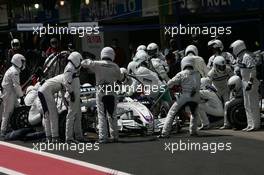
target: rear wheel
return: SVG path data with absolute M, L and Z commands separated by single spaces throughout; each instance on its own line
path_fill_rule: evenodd
M 97 128 L 96 130 L 98 124 L 97 115 L 97 110 L 95 109 L 93 110 L 89 110 L 85 113 L 82 114 L 82 129 L 84 133 L 87 132 L 96 132 Z
M 247 119 L 245 110 L 243 101 L 242 99 L 238 101 L 231 102 L 227 109 L 227 117 L 229 121 L 232 126 L 238 129 L 242 129 L 246 127 L 247 125 Z

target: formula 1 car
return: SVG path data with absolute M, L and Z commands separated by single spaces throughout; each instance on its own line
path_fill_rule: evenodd
M 120 132 L 133 132 L 140 133 L 146 135 L 152 134 L 154 131 L 154 119 L 152 114 L 148 108 L 144 105 L 139 102 L 134 101 L 130 98 L 122 97 L 117 105 L 118 128 Z M 95 88 L 88 84 L 81 86 L 81 98 L 82 104 L 81 102 L 82 120 L 82 127 L 84 132 L 93 131 L 97 131 L 97 118 L 96 101 L 94 97 L 95 95 Z M 11 128 L 14 130 L 31 127 L 37 127 L 41 126 L 42 115 L 36 115 L 33 120 L 29 118 L 29 114 L 30 106 L 21 106 L 16 108 L 11 118 Z M 65 127 L 67 111 L 66 108 L 61 107 L 59 111 L 59 131 L 63 139 L 65 132 Z
M 144 105 L 138 101 L 136 101 L 128 97 L 122 96 L 124 95 L 119 95 L 119 101 L 117 105 L 116 113 L 118 121 L 118 129 L 120 132 L 129 133 L 133 132 L 144 134 L 152 134 L 154 131 L 154 118 L 152 114 L 148 108 Z M 88 84 L 84 84 L 81 89 L 81 99 L 82 103 L 81 103 L 83 130 L 86 131 L 93 130 L 97 131 L 97 118 L 96 101 L 95 97 L 96 89 Z

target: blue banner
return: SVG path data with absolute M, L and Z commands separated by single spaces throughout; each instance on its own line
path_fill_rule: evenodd
M 81 16 L 82 20 L 86 21 L 93 20 L 101 20 L 105 19 L 107 20 L 124 18 L 139 17 L 142 15 L 142 1 L 140 0 L 103 0 L 99 2 L 97 1 L 96 1 L 86 6 L 81 7 Z
M 263 9 L 264 5 L 263 6 L 264 2 L 263 0 L 198 0 L 179 0 L 177 4 L 175 0 L 173 0 L 171 4 L 168 5 L 168 7 L 171 7 L 173 12 L 172 14 L 175 15 L 178 13 L 183 14 L 190 13 L 194 12 L 202 14 L 203 13 L 234 13 L 248 11 L 254 11 Z M 164 11 L 166 14 L 166 9 Z

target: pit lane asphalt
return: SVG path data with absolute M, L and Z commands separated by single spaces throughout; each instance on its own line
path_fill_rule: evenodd
M 168 139 L 164 139 L 154 140 L 150 138 L 137 137 L 133 136 L 127 137 L 122 137 L 120 143 L 116 143 L 100 145 L 99 151 L 86 151 L 82 154 L 72 151 L 50 151 L 52 153 L 79 160 L 114 169 L 134 174 L 158 174 L 163 175 L 167 174 L 190 175 L 259 175 L 263 175 L 264 149 L 264 139 L 261 139 L 264 134 L 264 130 L 248 134 L 238 131 L 233 131 L 227 130 L 223 131 L 215 130 L 200 132 L 199 137 L 189 137 L 186 129 L 182 133 L 173 135 Z M 210 151 L 176 151 L 172 154 L 171 152 L 165 150 L 165 143 L 179 143 L 180 139 L 183 142 L 201 143 L 204 142 L 209 143 L 231 142 L 232 146 L 231 151 L 219 151 L 214 154 L 210 153 Z M 26 147 L 33 148 L 32 142 L 11 141 L 11 143 L 21 145 Z M 257 135 L 260 137 L 252 137 Z

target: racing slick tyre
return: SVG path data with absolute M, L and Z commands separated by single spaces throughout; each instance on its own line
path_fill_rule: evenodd
M 242 129 L 246 127 L 247 125 L 247 119 L 245 110 L 243 100 L 242 98 L 241 100 L 232 102 L 230 104 L 226 110 L 227 110 L 227 118 L 231 125 L 233 127 L 237 129 Z
M 148 136 L 148 133 L 146 129 L 142 129 L 139 133 L 141 137 L 142 136 L 143 137 Z
M 98 115 L 97 116 L 97 111 L 96 109 L 94 110 L 89 110 L 85 113 L 82 113 L 82 129 L 84 133 L 87 132 L 97 132 L 98 121 L 97 117 Z
M 31 126 L 28 120 L 28 116 L 30 108 L 29 106 L 21 106 L 17 108 L 16 107 L 10 119 L 10 127 L 14 130 L 15 130 L 23 128 L 29 128 Z
M 167 115 L 169 110 L 170 110 L 170 106 L 168 102 L 164 101 L 162 101 L 160 105 L 159 116 L 158 114 L 159 118 L 166 118 Z

